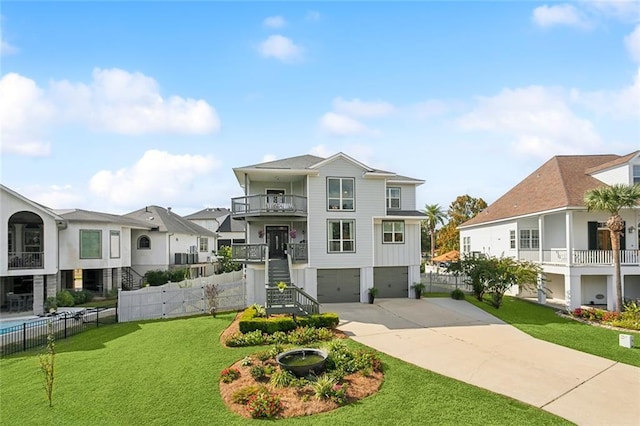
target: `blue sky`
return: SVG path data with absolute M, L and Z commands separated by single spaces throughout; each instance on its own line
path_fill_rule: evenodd
M 624 153 L 640 149 L 640 2 L 278 2 L 3 2 L 0 12 L 1 55 L 0 59 L 1 183 L 34 200 L 54 208 L 80 208 L 121 214 L 155 203 L 185 215 L 207 207 L 229 207 L 231 197 L 243 195 L 231 168 L 308 153 L 325 157 L 341 151 L 370 166 L 425 180 L 417 194 L 418 209 L 436 202 L 445 208 L 459 195 L 468 194 L 492 202 L 554 154 Z

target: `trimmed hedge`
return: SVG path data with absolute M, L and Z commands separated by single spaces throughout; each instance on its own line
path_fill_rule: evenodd
M 240 332 L 245 333 L 251 332 L 257 330 L 267 334 L 272 334 L 278 331 L 286 333 L 299 327 L 329 328 L 330 329 L 334 328 L 338 325 L 339 319 L 338 315 L 334 313 L 315 314 L 307 317 L 296 317 L 295 321 L 292 317 L 273 317 L 269 318 L 257 317 L 255 308 L 249 307 L 242 313 L 239 323 Z

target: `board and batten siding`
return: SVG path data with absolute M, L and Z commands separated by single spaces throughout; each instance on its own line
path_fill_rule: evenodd
M 419 222 L 413 223 L 405 220 L 405 228 L 404 243 L 382 243 L 382 224 L 378 223 L 374 224 L 374 241 L 375 262 L 374 266 L 397 266 L 420 265 L 421 257 L 421 250 L 420 227 Z
M 400 188 L 400 209 L 409 211 L 416 210 L 416 189 L 415 185 L 399 184 L 391 183 L 387 183 L 386 187 L 391 188 Z M 383 196 L 386 200 L 386 188 Z
M 309 191 L 308 200 L 309 210 L 308 214 L 309 238 L 309 263 L 312 268 L 348 268 L 372 266 L 373 260 L 373 246 L 372 217 L 385 215 L 386 211 L 385 192 L 385 181 L 381 179 L 366 179 L 362 177 L 365 170 L 349 161 L 339 158 L 320 168 L 318 176 L 310 176 L 308 180 Z M 356 224 L 355 253 L 328 253 L 327 241 L 328 237 L 327 219 L 354 219 Z M 334 177 L 355 178 L 355 211 L 327 210 L 327 177 Z

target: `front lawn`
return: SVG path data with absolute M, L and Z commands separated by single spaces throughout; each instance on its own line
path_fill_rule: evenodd
M 254 351 L 256 347 L 226 348 L 219 343 L 219 336 L 232 320 L 234 314 L 224 314 L 214 318 L 206 316 L 179 319 L 117 324 L 94 329 L 57 343 L 56 368 L 52 408 L 48 407 L 37 355 L 33 352 L 0 360 L 0 416 L 2 423 L 26 425 L 158 425 L 263 424 L 259 421 L 241 418 L 226 407 L 219 393 L 219 375 L 221 370 Z M 541 424 L 570 424 L 564 420 L 541 410 L 514 400 L 428 371 L 382 354 L 385 370 L 385 381 L 378 393 L 357 403 L 317 416 L 278 420 L 278 424 L 340 425 L 387 424 L 409 425 L 418 424 Z
M 636 341 L 640 341 L 640 334 L 632 331 L 622 331 L 586 324 L 557 315 L 555 309 L 513 297 L 505 296 L 503 305 L 498 310 L 489 304 L 487 295 L 485 301 L 481 302 L 471 295 L 467 295 L 466 300 L 498 318 L 514 326 L 533 337 L 567 347 L 616 361 L 640 367 L 640 349 L 637 342 L 635 347 L 630 349 L 619 346 L 619 337 L 620 333 L 629 334 L 634 334 Z

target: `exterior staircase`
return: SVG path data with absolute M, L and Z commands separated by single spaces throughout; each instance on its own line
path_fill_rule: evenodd
M 136 290 L 141 288 L 143 280 L 143 276 L 131 268 L 129 267 L 122 267 L 122 289 L 127 291 L 130 290 Z
M 289 268 L 289 264 L 287 259 L 269 259 L 268 278 L 269 285 L 266 289 L 266 309 L 267 315 L 274 314 L 286 314 L 306 316 L 319 313 L 319 302 L 301 289 L 292 284 Z M 287 284 L 287 288 L 282 290 L 277 287 L 278 282 L 283 282 Z

